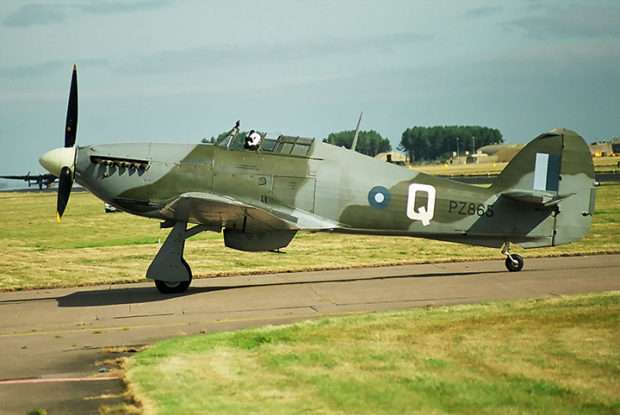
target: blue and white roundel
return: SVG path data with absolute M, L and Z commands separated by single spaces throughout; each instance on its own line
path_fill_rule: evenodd
M 382 186 L 375 186 L 369 191 L 368 196 L 368 202 L 373 208 L 381 210 L 386 208 L 389 204 L 391 200 L 391 196 L 389 190 Z

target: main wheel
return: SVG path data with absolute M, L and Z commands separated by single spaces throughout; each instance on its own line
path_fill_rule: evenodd
M 155 280 L 155 284 L 157 289 L 163 294 L 170 294 L 181 293 L 185 292 L 191 283 L 192 277 L 191 269 L 186 261 L 182 258 L 182 262 L 189 274 L 189 280 L 183 281 L 171 281 Z
M 523 268 L 524 264 L 524 260 L 523 259 L 520 255 L 516 254 L 511 254 L 513 255 L 508 256 L 505 261 L 506 268 L 511 272 L 515 272 L 519 271 Z

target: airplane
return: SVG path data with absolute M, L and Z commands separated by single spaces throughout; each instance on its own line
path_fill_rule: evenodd
M 27 175 L 16 175 L 0 176 L 0 178 L 6 179 L 23 180 L 28 182 L 28 187 L 31 187 L 32 182 L 38 184 L 40 190 L 44 185 L 48 188 L 53 185 L 57 178 L 57 177 L 52 174 L 48 174 L 30 175 L 29 171 Z
M 64 214 L 74 180 L 108 204 L 131 214 L 162 220 L 161 227 L 172 229 L 145 273 L 162 294 L 183 293 L 191 284 L 192 272 L 183 255 L 186 239 L 203 231 L 223 232 L 224 246 L 243 251 L 273 251 L 287 246 L 298 231 L 419 237 L 502 249 L 506 268 L 512 272 L 520 271 L 524 264 L 522 256 L 510 252 L 511 244 L 532 248 L 560 245 L 581 240 L 590 230 L 596 193 L 593 164 L 587 144 L 577 133 L 567 129 L 554 129 L 539 135 L 520 151 L 488 188 L 465 184 L 383 162 L 348 149 L 334 146 L 312 138 L 261 133 L 262 139 L 257 150 L 244 148 L 245 138 L 239 131 L 239 122 L 214 144 L 180 144 L 146 143 L 75 145 L 78 115 L 77 68 L 74 64 L 69 97 L 64 146 L 50 151 L 40 157 L 40 165 L 59 178 L 57 221 Z

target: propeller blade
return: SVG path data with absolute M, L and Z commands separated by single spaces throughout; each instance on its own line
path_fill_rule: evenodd
M 57 203 L 57 220 L 59 223 L 64 212 L 68 202 L 73 182 L 72 177 L 72 173 L 70 167 L 64 166 L 60 172 L 59 181 Z
M 75 143 L 78 118 L 78 101 L 77 78 L 77 66 L 74 64 L 72 75 L 69 100 L 68 103 L 66 123 L 65 136 L 65 147 L 73 147 Z

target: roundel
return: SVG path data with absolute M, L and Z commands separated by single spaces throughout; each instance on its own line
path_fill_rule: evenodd
M 391 196 L 389 190 L 382 186 L 375 186 L 369 191 L 368 196 L 368 201 L 371 206 L 376 209 L 380 210 L 386 208 L 389 204 L 391 200 Z

